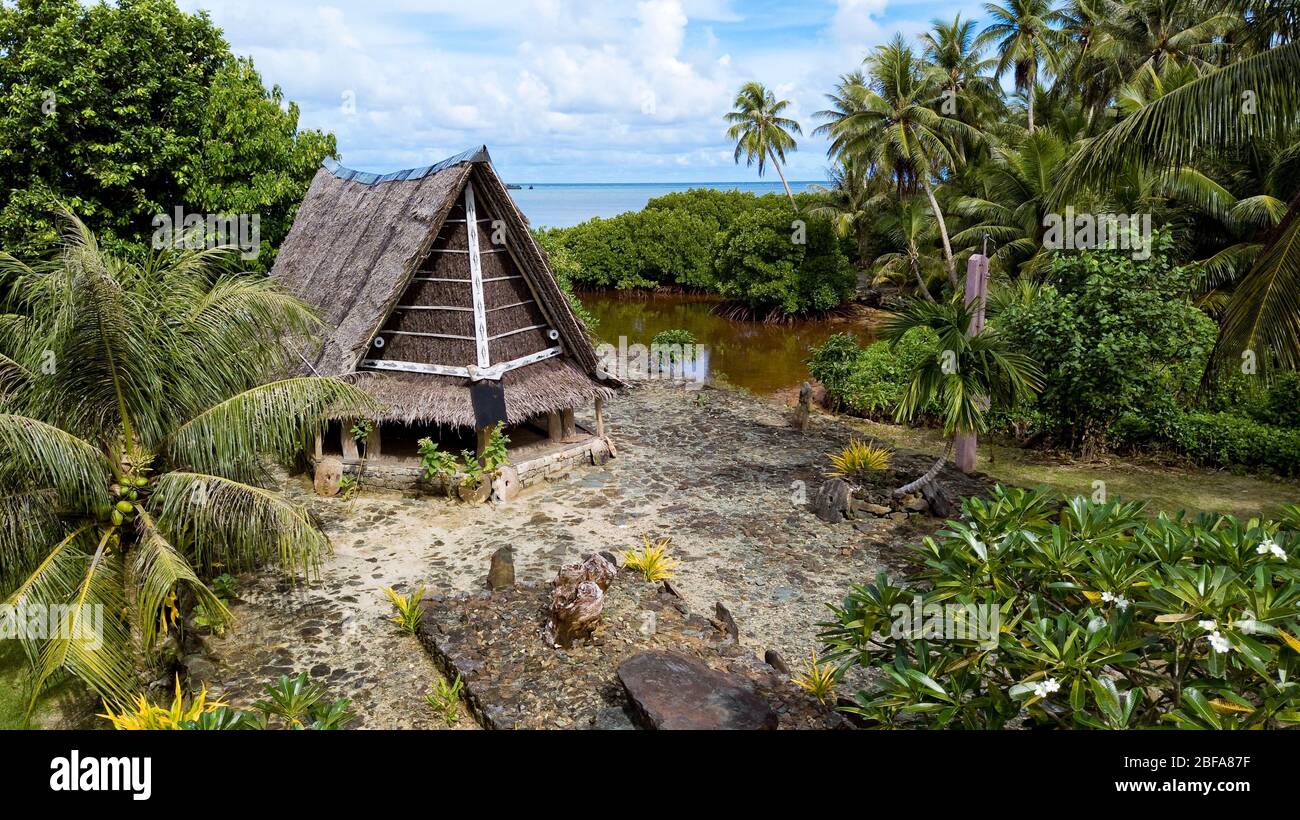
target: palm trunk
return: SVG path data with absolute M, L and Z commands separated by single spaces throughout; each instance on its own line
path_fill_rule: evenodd
M 935 301 L 929 292 L 920 271 L 920 267 L 916 262 L 914 251 L 909 260 L 909 264 L 914 274 L 919 290 L 926 300 L 934 305 Z
M 1035 129 L 1034 108 L 1034 102 L 1036 86 L 1036 71 L 1031 69 L 1028 80 L 1027 101 L 1028 131 L 1032 135 Z
M 920 180 L 934 214 L 936 218 L 941 237 L 944 254 L 946 274 L 955 293 L 959 286 L 955 270 L 955 265 L 945 221 L 927 174 L 920 174 Z
M 790 201 L 793 210 L 797 211 L 797 205 L 779 162 L 769 149 L 768 155 L 780 178 L 786 194 Z

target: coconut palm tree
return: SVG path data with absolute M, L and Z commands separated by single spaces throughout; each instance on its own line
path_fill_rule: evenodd
M 759 177 L 763 175 L 768 161 L 776 169 L 792 207 L 798 209 L 780 164 L 786 160 L 786 153 L 795 151 L 798 145 L 791 133 L 802 134 L 799 122 L 780 115 L 790 104 L 788 100 L 777 100 L 774 94 L 760 83 L 752 81 L 743 85 L 734 102 L 734 110 L 725 115 L 726 122 L 731 123 L 726 135 L 736 143 L 734 159 L 738 163 L 743 153 L 749 166 L 757 162 Z
M 983 7 L 993 19 L 980 36 L 980 45 L 993 42 L 999 55 L 995 75 L 1000 78 L 1010 69 L 1013 73 L 1016 90 L 1025 97 L 1029 132 L 1035 129 L 1035 99 L 1040 69 L 1044 67 L 1053 74 L 1059 69 L 1069 41 L 1067 35 L 1054 25 L 1064 22 L 1062 14 L 1054 8 L 1054 0 L 1008 0 L 1007 4 L 987 3 Z
M 84 224 L 65 209 L 59 211 L 67 232 L 57 261 L 27 265 L 0 254 L 0 288 L 9 294 L 0 326 L 4 389 L 0 404 L 0 597 L 18 610 L 61 606 L 59 634 L 24 641 L 33 670 L 33 699 L 48 682 L 71 674 L 111 704 L 120 706 L 138 690 L 137 657 L 149 657 L 175 625 L 178 595 L 190 596 L 217 620 L 227 612 L 198 576 L 218 566 L 236 571 L 269 563 L 288 573 L 313 569 L 329 544 L 306 510 L 262 486 L 268 459 L 289 460 L 299 452 L 306 436 L 335 411 L 362 413 L 371 404 L 364 393 L 334 378 L 292 377 L 264 383 L 268 374 L 286 373 L 298 362 L 289 340 L 319 330 L 318 322 L 306 305 L 278 291 L 268 278 L 220 273 L 223 250 L 162 251 L 139 263 L 105 254 Z
M 1215 69 L 1230 48 L 1222 36 L 1241 25 L 1241 18 L 1228 10 L 1192 0 L 1098 0 L 1102 10 L 1101 34 L 1108 42 L 1104 50 L 1122 81 L 1131 83 L 1147 75 L 1158 75 L 1175 66 L 1190 66 L 1202 73 Z
M 857 263 L 863 266 L 868 260 L 872 225 L 878 216 L 883 197 L 881 178 L 875 175 L 852 157 L 845 157 L 829 170 L 830 186 L 812 186 L 813 194 L 812 203 L 808 211 L 810 215 L 829 219 L 839 237 L 853 237 L 858 254 Z
M 994 245 L 993 258 L 999 260 L 1003 268 L 1012 273 L 1040 251 L 1046 212 L 1046 198 L 1054 186 L 1057 170 L 1067 157 L 1067 145 L 1049 129 L 1041 128 L 1033 133 L 1024 132 L 1017 143 L 993 148 L 990 159 L 980 166 L 980 196 L 958 196 L 951 201 L 955 212 L 972 220 L 974 224 L 952 237 L 959 246 L 982 249 L 986 236 Z
M 1087 143 L 1066 163 L 1052 198 L 1057 202 L 1072 198 L 1080 187 L 1102 188 L 1134 163 L 1158 170 L 1181 166 L 1263 142 L 1287 140 L 1300 116 L 1300 90 L 1293 78 L 1300 74 L 1300 42 L 1291 41 L 1222 67 L 1154 99 Z M 1269 350 L 1286 369 L 1300 369 L 1300 192 L 1291 190 L 1285 213 L 1268 235 L 1250 270 L 1240 279 L 1225 307 L 1214 359 L 1220 363 L 1249 351 Z
M 925 201 L 915 196 L 892 201 L 885 206 L 876 226 L 896 249 L 879 255 L 873 260 L 877 271 L 876 280 L 912 281 L 918 295 L 928 302 L 934 302 L 928 283 L 933 279 L 941 282 L 945 270 L 942 258 L 934 254 L 934 246 L 938 235 L 937 220 Z
M 888 44 L 878 47 L 867 59 L 866 85 L 841 89 L 839 97 L 850 104 L 820 113 L 830 120 L 816 130 L 831 137 L 831 155 L 851 155 L 891 176 L 900 199 L 920 189 L 927 198 L 938 225 L 948 280 L 955 291 L 959 287 L 947 226 L 935 193 L 933 178 L 959 164 L 952 143 L 959 139 L 975 145 L 983 139 L 978 130 L 956 118 L 943 115 L 929 106 L 940 96 L 934 80 L 921 70 L 921 64 L 912 48 L 898 35 Z
M 934 20 L 930 31 L 922 35 L 924 68 L 941 90 L 943 97 L 938 107 L 941 113 L 955 117 L 973 126 L 999 111 L 1002 105 L 1001 92 L 992 74 L 997 61 L 984 56 L 984 51 L 976 35 L 976 23 L 972 20 L 963 20 L 958 13 L 950 23 Z

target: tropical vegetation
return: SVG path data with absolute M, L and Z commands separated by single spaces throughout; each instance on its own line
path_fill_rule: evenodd
M 333 134 L 298 127 L 299 109 L 276 87 L 266 89 L 251 60 L 234 56 L 221 33 L 204 11 L 192 14 L 179 10 L 173 0 L 136 0 L 120 3 L 81 3 L 76 0 L 43 0 L 0 5 L 0 223 L 0 247 L 23 259 L 56 251 L 62 231 L 46 205 L 52 197 L 68 203 L 97 236 L 102 246 L 120 255 L 144 256 L 160 215 L 257 214 L 259 242 L 248 265 L 267 270 L 323 157 L 338 157 Z
M 291 463 L 326 419 L 347 411 L 357 416 L 372 406 L 364 393 L 336 379 L 297 375 L 299 338 L 317 332 L 320 323 L 308 306 L 281 292 L 265 277 L 224 272 L 225 250 L 164 250 L 138 263 L 106 252 L 84 222 L 62 209 L 63 249 L 54 261 L 25 263 L 0 253 L 4 300 L 0 307 L 0 487 L 0 600 L 17 611 L 60 613 L 50 633 L 22 636 L 32 671 L 32 699 L 47 685 L 75 676 L 114 708 L 134 702 L 142 683 L 137 658 L 151 659 L 185 627 L 181 607 L 198 603 L 213 625 L 229 619 L 224 603 L 202 578 L 269 565 L 291 577 L 313 572 L 330 545 L 305 508 L 269 490 L 272 466 Z
M 1189 729 L 1283 728 L 1300 725 L 1300 569 L 1297 554 L 1300 507 L 1287 507 L 1281 520 L 1241 519 L 1222 515 L 1148 517 L 1139 503 L 1100 502 L 997 487 L 988 499 L 967 499 L 960 518 L 913 548 L 920 569 L 905 582 L 881 573 L 873 581 L 853 586 L 820 632 L 823 662 L 834 664 L 838 679 L 854 667 L 870 671 L 854 694 L 840 700 L 841 709 L 869 726 L 989 729 L 1018 727 L 1118 729 L 1162 726 Z
M 881 343 L 863 348 L 838 335 L 814 352 L 808 364 L 836 404 L 863 415 L 945 425 L 964 414 L 966 426 L 1092 454 L 1112 447 L 1174 450 L 1207 464 L 1297 472 L 1289 442 L 1295 419 L 1261 412 L 1300 361 L 1300 254 L 1293 235 L 1300 225 L 1300 89 L 1289 79 L 1300 64 L 1295 3 L 1012 0 L 986 4 L 983 26 L 964 18 L 935 22 L 915 46 L 899 37 L 875 49 L 829 93 L 817 131 L 831 138 L 832 184 L 807 211 L 827 216 L 894 313 Z M 947 319 L 958 330 L 964 287 L 957 274 L 976 252 L 991 258 L 987 331 L 1022 368 L 1015 402 L 972 415 L 994 398 L 976 383 L 967 411 L 944 405 L 943 384 L 956 387 L 962 366 L 943 374 L 940 356 L 972 344 L 955 332 L 929 349 L 897 331 Z M 1253 445 L 1251 435 L 1281 452 Z

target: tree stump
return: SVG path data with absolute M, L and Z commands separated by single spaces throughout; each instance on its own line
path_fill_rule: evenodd
M 813 512 L 819 518 L 829 523 L 836 523 L 853 517 L 852 504 L 852 486 L 842 478 L 833 478 L 823 483 L 815 495 L 813 502 Z
M 552 588 L 549 611 L 550 615 L 544 629 L 544 636 L 549 645 L 570 648 L 579 640 L 591 635 L 599 623 L 603 606 L 604 592 L 615 577 L 618 569 L 600 553 L 591 553 L 582 562 L 562 565 Z
M 808 382 L 803 382 L 800 388 L 798 402 L 791 416 L 792 426 L 798 429 L 802 433 L 807 433 L 810 425 L 812 388 Z
M 922 486 L 921 491 L 923 497 L 928 503 L 930 514 L 938 518 L 949 518 L 956 514 L 958 507 L 957 500 L 953 493 L 936 480 Z

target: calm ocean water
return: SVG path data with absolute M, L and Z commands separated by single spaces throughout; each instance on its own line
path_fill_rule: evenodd
M 779 181 L 730 183 L 718 182 L 697 182 L 687 183 L 533 184 L 521 183 L 524 187 L 509 191 L 533 227 L 570 227 L 597 216 L 608 218 L 624 212 L 642 209 L 650 199 L 673 192 L 697 188 L 749 191 L 759 195 L 784 192 Z M 796 193 L 806 190 L 816 181 L 790 181 L 790 188 Z

